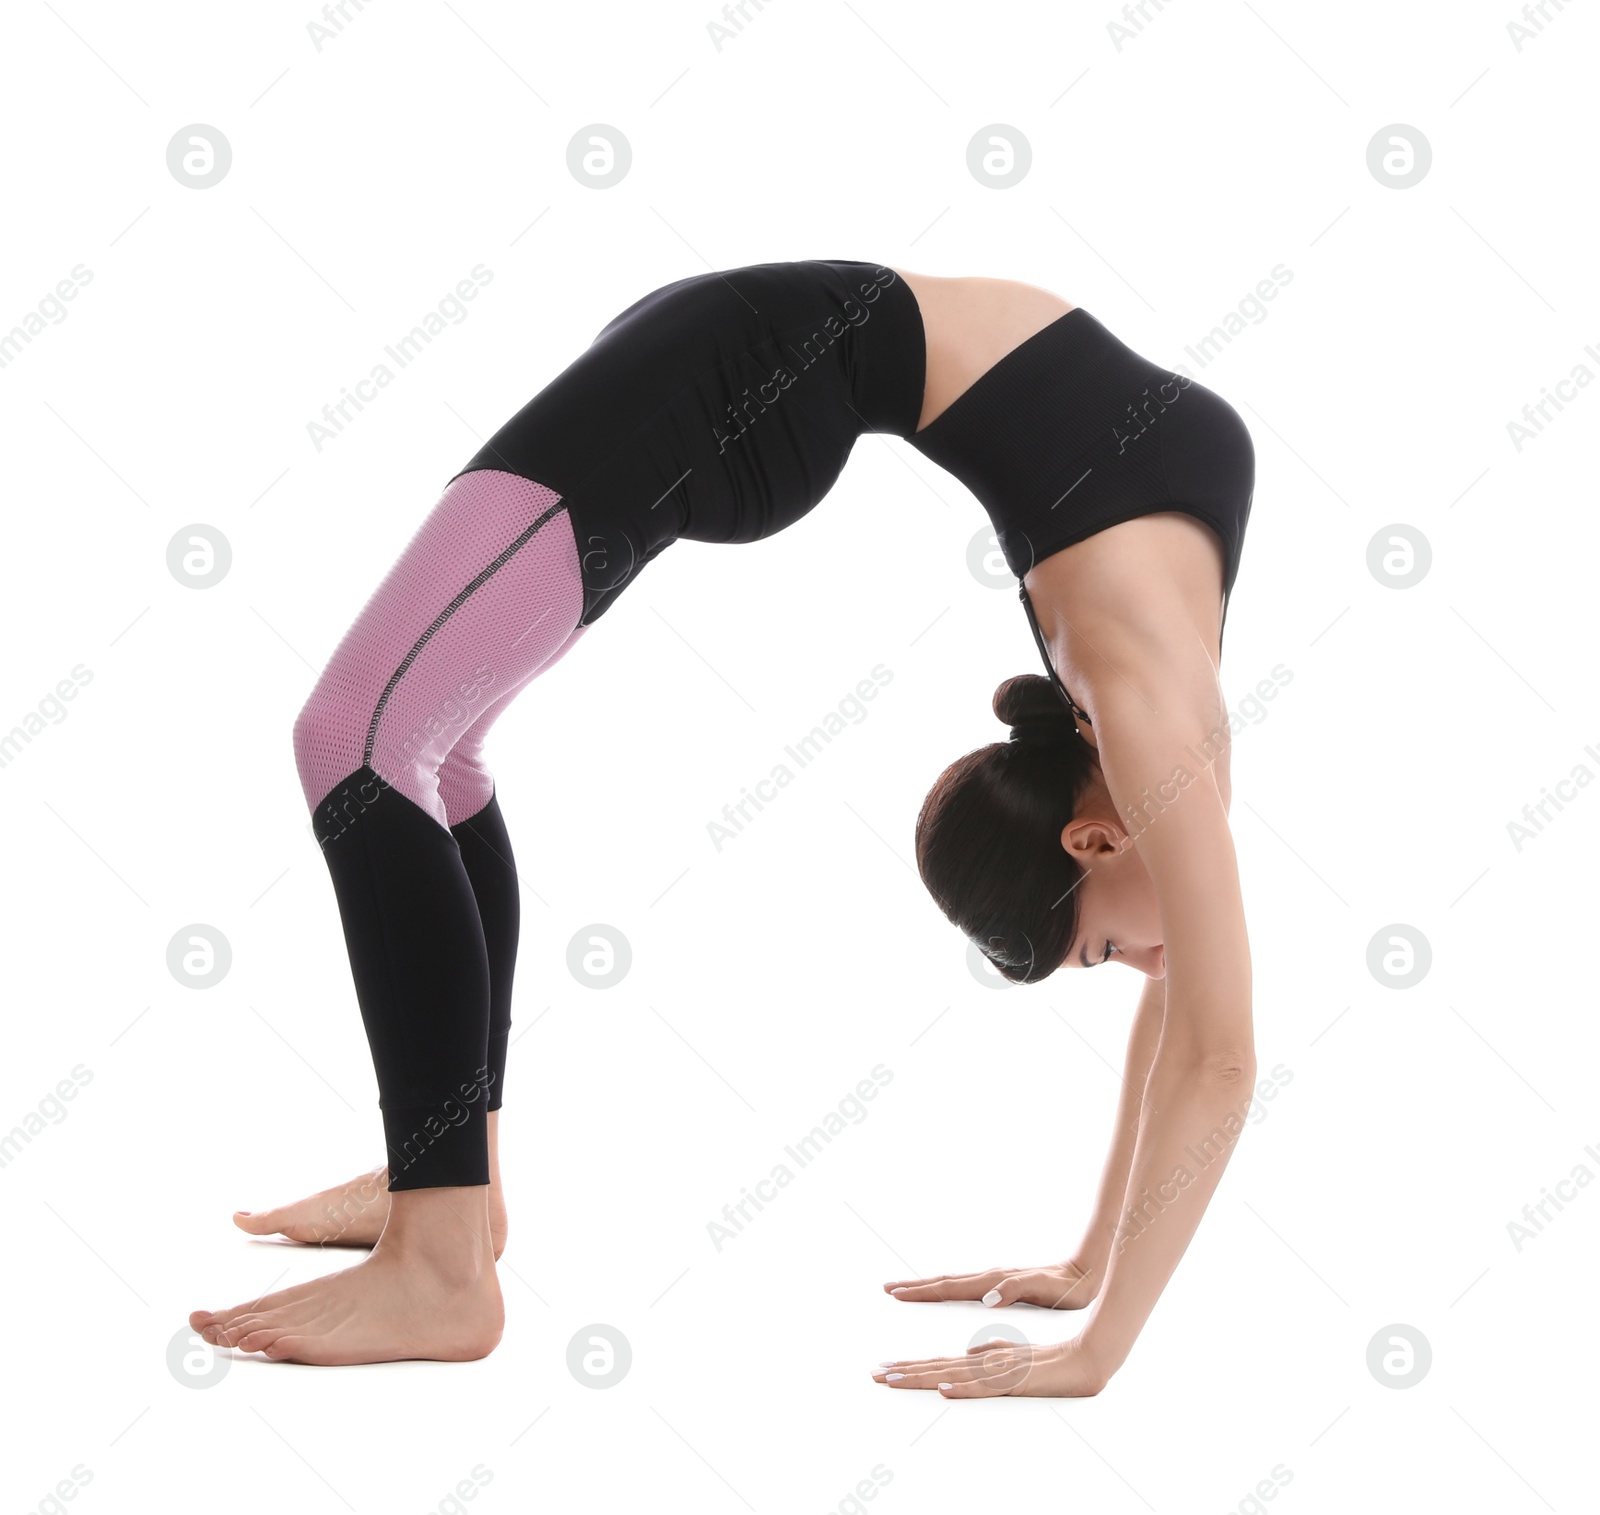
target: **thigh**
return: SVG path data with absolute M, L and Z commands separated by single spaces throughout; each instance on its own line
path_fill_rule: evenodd
M 335 785 L 366 766 L 444 825 L 449 824 L 437 774 L 449 751 L 502 694 L 519 687 L 570 639 L 583 612 L 583 589 L 577 548 L 566 507 L 554 490 L 521 477 L 488 469 L 457 475 L 366 604 L 334 653 L 295 728 L 296 752 L 308 804 L 314 807 Z
M 589 628 L 577 625 L 568 637 L 539 664 L 528 669 L 521 678 L 491 696 L 460 735 L 444 759 L 438 771 L 439 793 L 452 829 L 478 814 L 495 794 L 495 781 L 483 757 L 484 742 L 492 725 L 527 684 L 562 660 Z

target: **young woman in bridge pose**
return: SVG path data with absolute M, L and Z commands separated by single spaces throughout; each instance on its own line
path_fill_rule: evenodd
M 1009 733 L 948 766 L 924 802 L 915 837 L 920 874 L 940 907 L 1008 979 L 1035 983 L 1057 969 L 1122 962 L 1143 975 L 1120 1106 L 1094 1213 L 1066 1261 L 885 1284 L 896 1299 L 1020 1302 L 1084 1311 L 1071 1341 L 882 1365 L 880 1382 L 955 1396 L 1097 1394 L 1125 1359 L 1215 1191 L 1254 1084 L 1250 957 L 1229 818 L 1228 722 L 1218 678 L 1223 627 L 1253 497 L 1254 451 L 1239 415 L 1205 386 L 1141 358 L 1089 313 L 1038 287 L 1001 279 L 934 277 L 865 262 L 813 260 L 756 265 L 678 279 L 624 310 L 459 471 L 339 644 L 293 728 L 298 775 L 332 879 L 380 1093 L 387 1161 L 369 1175 L 277 1210 L 234 1217 L 249 1233 L 373 1248 L 357 1266 L 231 1309 L 193 1312 L 190 1324 L 210 1343 L 313 1364 L 483 1357 L 499 1342 L 504 1315 L 494 1267 L 507 1238 L 497 1153 L 519 916 L 514 854 L 482 750 L 491 725 L 524 686 L 567 655 L 651 559 L 676 540 L 747 543 L 789 526 L 823 499 L 862 433 L 898 435 L 967 485 L 989 514 L 1047 669 L 1003 682 L 992 706 Z M 1202 1168 L 1185 1154 L 1199 1143 L 1219 1154 Z

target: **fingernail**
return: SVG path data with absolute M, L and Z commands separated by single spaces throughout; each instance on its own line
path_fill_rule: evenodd
M 889 1373 L 886 1376 L 888 1382 L 896 1382 L 904 1378 L 906 1375 L 902 1373 Z
M 953 1385 L 949 1383 L 941 1383 L 937 1386 L 940 1391 L 953 1389 Z
M 898 1360 L 882 1361 L 878 1366 L 881 1368 L 887 1368 L 896 1366 Z
M 890 1290 L 891 1294 L 895 1296 L 899 1296 L 909 1292 L 908 1287 L 901 1287 Z
M 996 1288 L 991 1290 L 983 1297 L 981 1302 L 987 1306 L 994 1306 L 999 1304 L 1002 1298 L 1000 1290 Z

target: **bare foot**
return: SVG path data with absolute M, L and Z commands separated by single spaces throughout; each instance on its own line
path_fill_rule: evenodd
M 376 1244 L 389 1215 L 388 1170 L 382 1166 L 346 1184 L 327 1189 L 288 1205 L 262 1212 L 234 1211 L 233 1222 L 247 1233 L 258 1236 L 279 1235 L 310 1245 L 371 1247 Z
M 504 1323 L 503 1303 L 492 1260 L 485 1188 L 477 1186 L 402 1191 L 390 1196 L 390 1216 L 371 1256 L 356 1266 L 228 1310 L 192 1312 L 189 1323 L 208 1343 L 280 1359 L 323 1366 L 412 1359 L 459 1361 L 483 1358 L 499 1343 Z
M 308 1245 L 375 1247 L 389 1217 L 388 1167 L 380 1167 L 345 1184 L 329 1188 L 285 1206 L 261 1212 L 235 1211 L 232 1219 L 239 1228 L 254 1236 L 280 1235 Z M 488 1113 L 490 1181 L 487 1198 L 490 1233 L 495 1261 L 503 1254 L 508 1230 L 507 1211 L 500 1179 L 497 1138 L 499 1110 Z

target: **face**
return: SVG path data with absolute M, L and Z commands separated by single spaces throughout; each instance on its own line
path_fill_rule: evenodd
M 1159 904 L 1153 885 L 1129 833 L 1114 817 L 1108 794 L 1101 805 L 1092 789 L 1062 834 L 1062 845 L 1086 871 L 1076 890 L 1079 918 L 1077 934 L 1061 966 L 1075 968 L 1098 966 L 1101 962 L 1124 963 L 1152 979 L 1164 978 L 1166 969 Z

